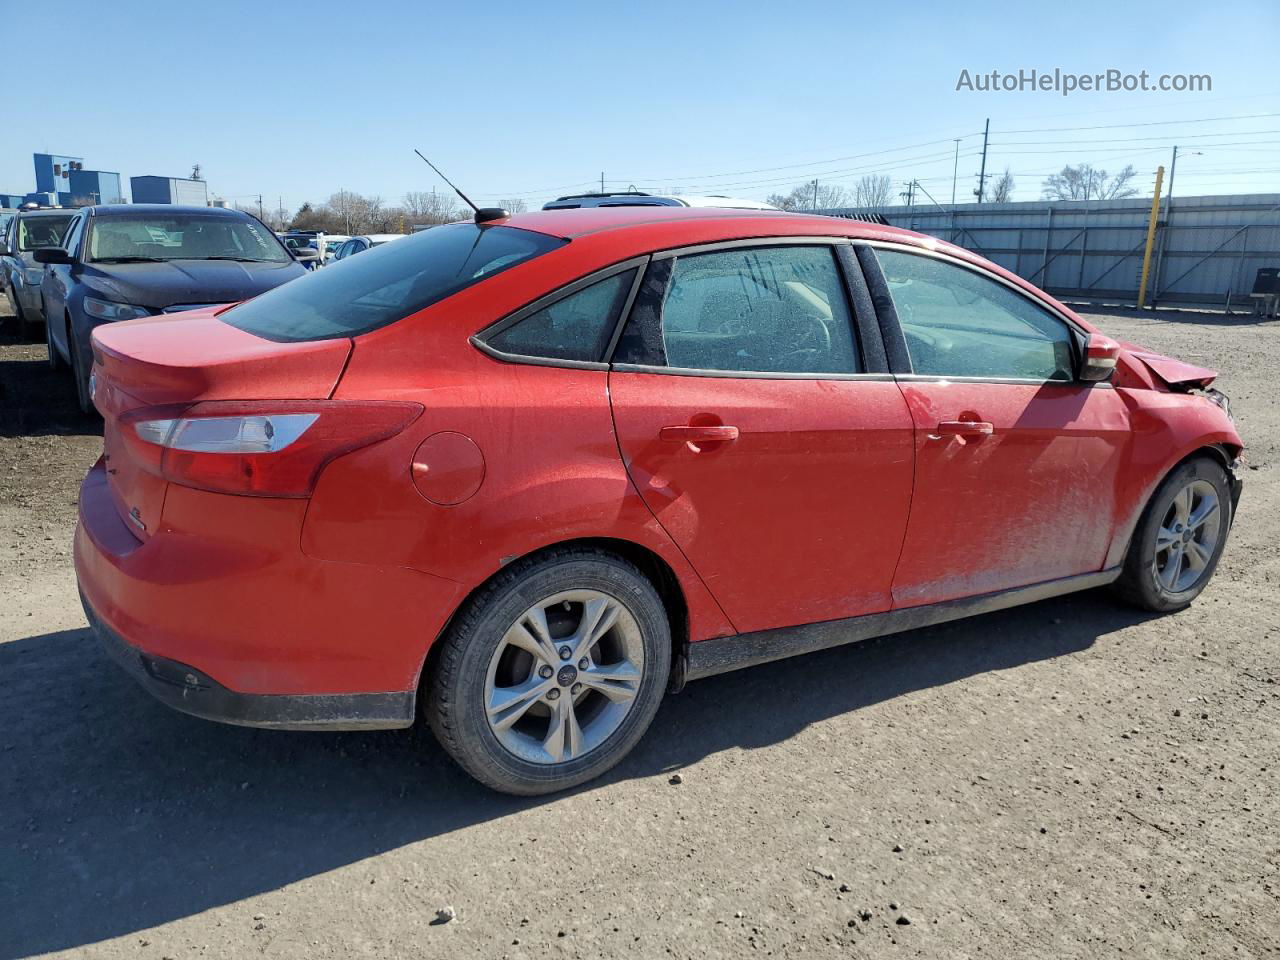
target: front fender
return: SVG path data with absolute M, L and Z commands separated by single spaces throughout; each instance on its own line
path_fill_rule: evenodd
M 1232 420 L 1221 408 L 1201 394 L 1122 389 L 1118 390 L 1130 410 L 1132 436 L 1128 468 L 1122 472 L 1117 497 L 1117 515 L 1116 530 L 1108 551 L 1105 567 L 1110 568 L 1122 563 L 1130 541 L 1145 508 L 1161 482 L 1182 462 L 1202 451 L 1220 459 L 1230 478 L 1233 507 L 1239 500 L 1241 483 L 1234 466 L 1243 451 L 1244 444 Z

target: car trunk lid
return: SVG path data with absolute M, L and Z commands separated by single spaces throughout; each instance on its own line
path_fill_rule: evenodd
M 119 513 L 141 540 L 151 535 L 159 525 L 167 483 L 153 463 L 147 463 L 148 447 L 129 434 L 130 424 L 121 419 L 144 408 L 184 409 L 204 400 L 308 400 L 329 398 L 340 378 L 353 346 L 348 338 L 292 343 L 274 343 L 230 326 L 217 319 L 218 308 L 99 327 L 93 337 L 94 366 L 92 384 L 94 403 L 104 417 L 104 456 L 109 485 Z

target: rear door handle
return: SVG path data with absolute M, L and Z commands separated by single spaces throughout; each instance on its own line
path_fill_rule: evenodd
M 739 438 L 739 430 L 736 426 L 718 425 L 679 425 L 661 427 L 659 433 L 660 439 L 664 441 L 683 442 L 693 445 L 714 442 L 733 442 Z
M 984 436 L 993 435 L 994 427 L 991 422 L 968 421 L 943 421 L 938 424 L 937 432 L 940 437 L 951 436 L 967 437 L 972 436 Z

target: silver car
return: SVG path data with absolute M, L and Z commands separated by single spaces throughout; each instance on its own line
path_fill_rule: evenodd
M 57 247 L 61 245 L 67 226 L 75 215 L 75 210 L 51 209 L 22 211 L 13 216 L 0 238 L 0 281 L 16 318 L 19 337 L 25 339 L 31 336 L 34 326 L 44 321 L 41 287 L 45 267 L 34 260 L 34 250 L 44 247 Z

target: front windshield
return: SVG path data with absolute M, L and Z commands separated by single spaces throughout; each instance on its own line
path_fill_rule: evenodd
M 276 237 L 265 226 L 254 220 L 194 214 L 156 214 L 101 217 L 90 218 L 88 260 L 99 262 L 159 261 L 176 260 L 232 260 L 246 262 L 286 262 L 291 259 Z
M 73 215 L 69 214 L 32 217 L 20 217 L 18 224 L 18 251 L 29 251 L 41 248 L 60 246 L 67 227 Z

